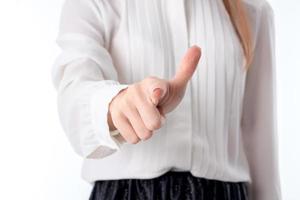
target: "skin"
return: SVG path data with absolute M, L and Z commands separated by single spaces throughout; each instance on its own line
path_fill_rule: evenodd
M 112 100 L 109 105 L 108 122 L 110 130 L 118 130 L 120 133 L 119 137 L 126 142 L 133 144 L 135 144 L 142 140 L 150 139 L 155 130 L 161 128 L 166 118 L 166 114 L 174 110 L 181 101 L 185 93 L 188 82 L 192 77 L 195 71 L 201 56 L 201 49 L 195 45 L 188 49 L 186 53 L 183 57 L 174 77 L 170 80 L 161 79 L 157 77 L 151 76 L 147 77 L 141 81 L 130 85 L 126 88 L 120 91 Z

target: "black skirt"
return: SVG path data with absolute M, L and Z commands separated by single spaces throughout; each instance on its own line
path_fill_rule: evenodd
M 89 200 L 248 200 L 248 191 L 246 182 L 227 182 L 202 178 L 193 176 L 190 172 L 184 171 L 177 172 L 173 171 L 169 171 L 160 176 L 150 179 L 131 179 L 109 180 L 99 180 L 95 182 Z

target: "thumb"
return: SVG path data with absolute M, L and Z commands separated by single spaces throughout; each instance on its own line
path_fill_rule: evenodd
M 158 81 L 157 83 L 152 85 L 149 90 L 150 94 L 150 101 L 157 107 L 161 100 L 167 96 L 169 92 L 169 85 L 168 81 Z
M 164 92 L 162 88 L 155 88 L 152 93 L 151 98 L 151 100 L 154 105 L 158 105 L 158 104 L 162 97 Z
M 150 98 L 152 103 L 156 106 L 158 105 L 160 101 L 166 94 L 167 93 L 165 87 L 159 88 L 161 87 L 158 87 L 154 89 Z M 162 108 L 158 106 L 158 109 L 161 115 L 161 123 L 164 124 L 166 120 L 166 117 L 164 112 Z
M 151 103 L 152 103 L 156 106 L 158 105 L 160 101 L 168 92 L 168 81 L 160 79 L 155 78 L 150 80 L 148 85 L 147 86 L 147 93 L 149 94 L 148 97 Z
M 201 56 L 201 49 L 197 45 L 193 45 L 193 46 L 189 48 L 181 61 L 180 65 L 175 75 L 171 81 L 176 84 L 179 85 L 186 85 L 187 83 L 191 78 L 196 68 Z

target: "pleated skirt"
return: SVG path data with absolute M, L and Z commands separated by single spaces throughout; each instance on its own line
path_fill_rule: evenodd
M 246 182 L 226 182 L 218 180 L 207 179 L 202 177 L 196 177 L 187 171 L 169 171 L 160 176 L 150 179 L 131 179 L 109 180 L 100 180 L 96 181 L 90 195 L 89 200 L 248 200 L 248 190 Z

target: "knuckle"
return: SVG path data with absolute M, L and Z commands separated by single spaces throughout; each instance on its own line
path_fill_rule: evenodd
M 158 77 L 153 76 L 149 76 L 144 79 L 142 80 L 146 83 L 147 83 L 151 82 L 158 79 L 156 78 Z
M 148 131 L 146 131 L 142 134 L 140 135 L 142 135 L 141 139 L 143 140 L 147 140 L 147 139 L 151 138 L 152 134 L 152 131 L 146 130 Z
M 127 98 L 124 98 L 121 105 L 121 109 L 122 109 L 126 108 L 131 107 L 132 102 Z
M 134 85 L 129 85 L 131 86 L 127 89 L 129 89 L 129 93 L 132 94 L 133 94 L 139 91 L 139 84 L 132 84 Z
M 161 126 L 160 120 L 159 120 L 155 119 L 157 120 L 152 120 L 147 124 L 147 128 L 151 130 L 155 130 L 160 128 Z
M 136 90 L 131 93 L 130 98 L 129 100 L 134 104 L 140 103 L 143 102 L 143 101 L 145 97 L 144 98 L 144 94 L 142 90 L 138 85 L 135 89 L 132 90 Z
M 147 77 L 146 78 L 146 79 L 151 80 L 156 79 L 156 77 L 151 75 Z
M 133 136 L 135 137 L 130 137 L 129 143 L 133 144 L 137 144 L 140 140 L 137 136 Z
M 140 85 L 138 84 L 134 84 L 134 86 L 133 84 L 129 90 L 127 97 L 127 101 L 128 100 L 131 102 L 133 102 L 137 100 L 141 100 L 142 98 L 142 90 Z
M 111 116 L 114 121 L 117 121 L 122 118 L 122 112 L 121 111 L 117 109 L 118 110 L 114 110 L 112 113 L 111 111 Z
M 135 134 L 129 133 L 125 133 L 124 136 L 123 136 L 126 141 L 131 144 L 135 144 L 139 142 L 140 140 Z

